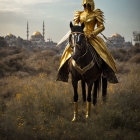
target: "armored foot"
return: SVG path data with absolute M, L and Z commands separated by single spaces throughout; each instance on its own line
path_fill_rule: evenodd
M 73 116 L 72 122 L 75 122 L 77 120 L 78 110 L 78 102 L 74 102 L 74 118 Z
M 86 119 L 88 119 L 90 115 L 91 106 L 91 102 L 87 102 L 86 111 Z

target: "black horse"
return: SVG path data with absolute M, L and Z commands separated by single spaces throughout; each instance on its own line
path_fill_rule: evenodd
M 85 101 L 87 100 L 86 114 L 86 118 L 88 118 L 90 114 L 91 102 L 91 93 L 93 84 L 94 84 L 93 97 L 93 104 L 95 105 L 97 101 L 97 94 L 101 86 L 102 86 L 102 91 L 103 99 L 105 99 L 107 92 L 107 79 L 102 77 L 102 69 L 103 61 L 94 49 L 90 44 L 87 37 L 85 36 L 83 31 L 84 27 L 84 23 L 80 26 L 73 26 L 72 22 L 70 23 L 71 33 L 69 37 L 69 43 L 73 52 L 68 64 L 69 68 L 69 72 L 71 73 L 73 89 L 74 89 L 74 116 L 72 121 L 76 121 L 78 112 L 78 93 L 77 91 L 78 81 L 81 80 L 82 90 L 83 100 Z M 88 88 L 88 94 L 86 98 L 86 91 L 85 84 L 87 84 Z M 101 81 L 102 79 L 102 83 Z

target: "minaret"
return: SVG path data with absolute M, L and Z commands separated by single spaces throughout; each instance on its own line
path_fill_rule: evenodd
M 42 33 L 44 41 L 45 41 L 45 25 L 43 20 L 43 33 Z
M 27 23 L 27 41 L 29 38 L 29 31 L 28 20 Z

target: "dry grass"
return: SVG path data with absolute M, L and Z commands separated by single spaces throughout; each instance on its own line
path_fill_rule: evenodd
M 19 74 L 19 73 L 26 73 L 25 75 L 29 76 L 30 75 L 36 75 L 42 72 L 44 72 L 50 75 L 55 73 L 56 75 L 57 68 L 59 64 L 59 56 L 57 56 L 57 50 L 50 50 L 32 49 L 32 50 L 20 48 L 2 48 L 0 51 L 0 77 L 11 76 Z M 21 77 L 23 77 L 22 74 L 21 75 Z
M 136 55 L 129 60 L 130 63 L 135 63 L 139 64 L 140 62 L 140 54 L 138 54 Z
M 22 49 L 22 51 L 16 54 L 9 54 L 2 57 L 1 62 L 4 66 L 5 64 L 8 68 L 7 72 L 3 67 L 0 69 L 4 69 L 4 76 L 0 80 L 0 139 L 5 140 L 29 140 L 27 139 L 34 140 L 54 140 L 58 139 L 65 140 L 81 140 L 85 139 L 90 140 L 92 139 L 97 140 L 138 140 L 140 137 L 139 131 L 140 129 L 140 87 L 139 85 L 140 81 L 139 64 L 124 62 L 124 61 L 119 63 L 120 72 L 118 75 L 120 84 L 114 85 L 110 84 L 108 88 L 108 99 L 106 104 L 102 103 L 101 96 L 98 100 L 98 103 L 96 107 L 92 107 L 92 112 L 90 120 L 85 120 L 85 106 L 82 102 L 81 94 L 79 92 L 79 119 L 76 123 L 72 123 L 71 121 L 73 114 L 73 92 L 72 87 L 70 83 L 55 82 L 56 70 L 58 66 L 59 62 L 59 57 L 57 56 L 55 51 L 51 52 L 46 50 L 27 51 L 25 56 Z M 12 59 L 13 60 L 17 59 L 15 65 L 10 68 L 7 62 L 8 62 Z M 22 68 L 20 71 L 15 70 L 15 66 L 18 63 L 20 63 Z M 33 69 L 32 73 L 31 75 L 29 68 Z M 121 67 L 126 66 L 122 72 Z M 19 54 L 22 54 L 22 57 L 20 58 Z M 13 68 L 14 66 L 14 70 L 10 70 Z M 50 72 L 47 71 L 49 68 Z M 127 69 L 129 71 L 124 71 Z M 78 91 L 80 92 L 80 88 Z
M 130 60 L 134 58 L 132 57 L 136 57 L 137 55 L 137 58 L 140 54 L 140 46 L 133 46 L 133 47 L 127 50 L 123 49 L 113 49 L 112 48 L 111 53 L 117 61 L 121 62 L 125 62 Z M 133 62 L 140 63 L 140 61 L 136 61 L 138 60 L 134 61 L 130 61 Z

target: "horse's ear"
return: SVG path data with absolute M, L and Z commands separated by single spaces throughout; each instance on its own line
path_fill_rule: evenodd
M 70 28 L 74 27 L 73 26 L 73 23 L 71 21 L 70 23 Z
M 82 31 L 84 29 L 85 25 L 83 22 L 81 25 Z

